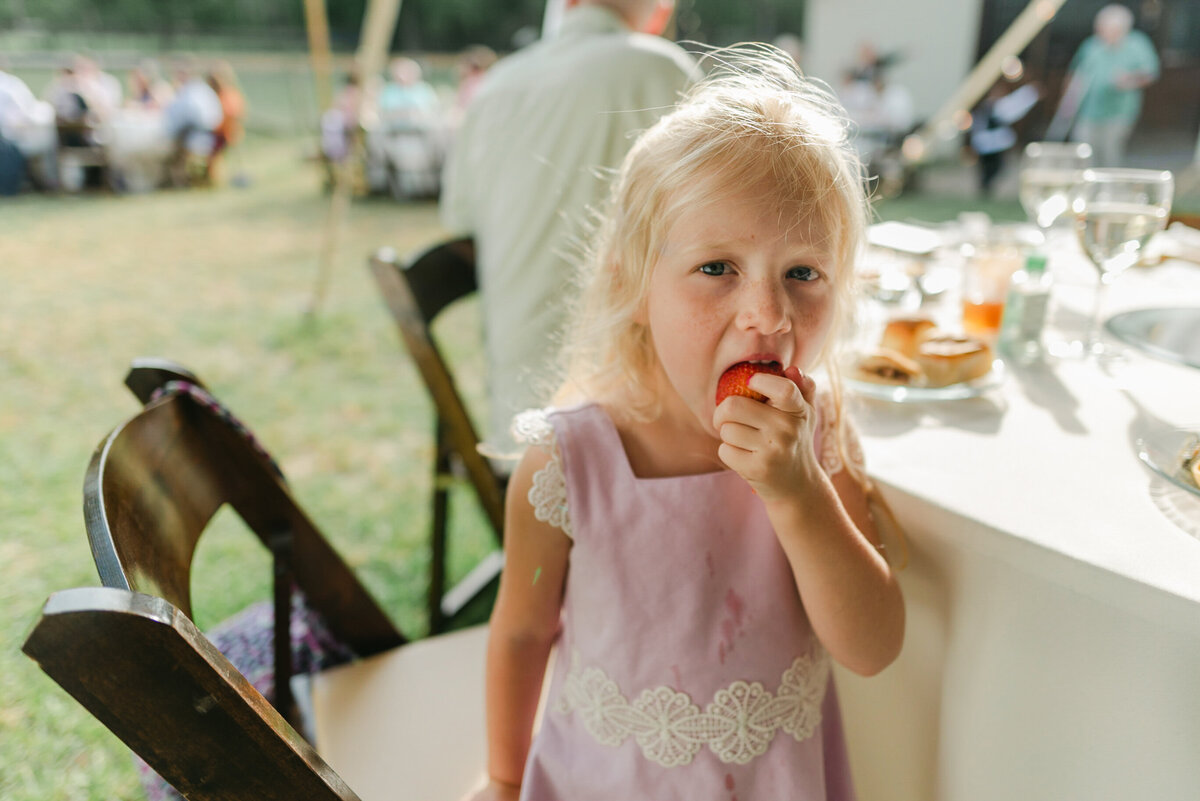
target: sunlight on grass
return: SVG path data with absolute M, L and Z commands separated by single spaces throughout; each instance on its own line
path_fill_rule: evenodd
M 18 650 L 47 595 L 61 588 L 98 584 L 83 526 L 80 487 L 93 448 L 139 406 L 121 382 L 132 358 L 145 355 L 169 357 L 193 369 L 280 461 L 297 498 L 401 627 L 409 634 L 422 635 L 433 410 L 365 267 L 368 253 L 383 244 L 407 253 L 443 237 L 433 205 L 356 200 L 340 235 L 330 291 L 316 319 L 308 317 L 328 205 L 316 168 L 301 158 L 308 141 L 259 139 L 245 143 L 242 163 L 252 179 L 251 186 L 132 196 L 20 197 L 0 205 L 0 387 L 0 516 L 6 522 L 0 552 L 7 579 L 0 586 L 0 631 L 6 644 L 0 660 L 0 796 L 8 801 L 142 798 L 127 750 Z M 196 594 L 199 623 L 209 625 L 269 592 L 269 560 L 235 514 L 223 509 L 198 554 Z M 453 325 L 439 327 L 449 352 L 464 363 L 464 392 L 478 410 L 482 391 L 476 306 L 468 303 L 450 312 Z M 467 535 L 453 547 L 451 567 L 457 577 L 492 546 L 481 516 L 467 492 L 456 492 L 454 530 Z

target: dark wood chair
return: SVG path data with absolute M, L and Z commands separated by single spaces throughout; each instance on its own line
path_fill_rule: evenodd
M 452 590 L 446 591 L 446 562 L 449 486 L 457 477 L 464 477 L 473 488 L 500 545 L 503 541 L 504 493 L 508 476 L 479 452 L 479 436 L 457 387 L 449 364 L 443 356 L 431 332 L 434 321 L 447 306 L 476 292 L 474 244 L 472 239 L 458 239 L 435 245 L 405 263 L 390 249 L 381 249 L 370 258 L 371 271 L 408 351 L 416 365 L 435 405 L 435 447 L 430 548 L 429 611 L 431 632 L 445 630 L 473 599 L 493 590 L 503 560 L 498 552 L 486 558 Z
M 276 707 L 292 721 L 297 720 L 290 693 L 291 656 L 289 631 L 293 584 L 325 619 L 333 635 L 356 653 L 366 656 L 401 644 L 406 640 L 294 500 L 276 466 L 257 445 L 251 433 L 227 415 L 214 397 L 209 404 L 191 394 L 170 395 L 152 401 L 154 391 L 174 381 L 204 389 L 190 370 L 161 360 L 138 360 L 125 379 L 128 386 L 146 404 L 142 411 L 110 434 L 94 453 L 84 483 L 84 517 L 92 552 L 103 585 L 151 594 L 165 599 L 191 619 L 193 612 L 190 587 L 192 560 L 199 539 L 216 512 L 228 503 L 272 554 L 274 573 Z
M 359 798 L 313 749 L 246 680 L 178 608 L 159 597 L 108 587 L 86 587 L 59 591 L 49 598 L 23 649 L 42 669 L 187 798 L 196 801 L 236 799 L 346 801 Z
M 482 680 L 486 627 L 413 642 L 405 639 L 296 502 L 274 464 L 241 423 L 212 397 L 186 368 L 160 360 L 138 360 L 125 382 L 147 405 L 103 440 L 92 458 L 85 477 L 84 522 L 103 587 L 66 590 L 51 596 L 24 646 L 25 653 L 164 778 L 191 799 L 357 799 L 348 782 L 367 798 L 457 798 L 482 776 L 484 757 Z M 228 503 L 272 554 L 275 579 L 275 708 L 192 622 L 191 567 L 196 544 L 215 512 Z M 298 588 L 333 636 L 363 658 L 311 677 L 311 691 L 300 698 L 310 713 L 303 725 L 289 696 L 291 587 Z M 316 751 L 297 731 L 312 731 Z

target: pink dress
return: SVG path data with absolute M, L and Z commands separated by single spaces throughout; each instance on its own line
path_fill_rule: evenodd
M 689 476 L 641 479 L 633 475 L 615 427 L 600 406 L 588 405 L 553 413 L 536 441 L 550 446 L 555 457 L 537 474 L 529 497 L 539 518 L 560 527 L 573 541 L 563 607 L 563 623 L 546 711 L 526 764 L 521 798 L 530 801 L 717 799 L 724 801 L 851 801 L 854 797 L 829 658 L 812 632 L 786 559 L 759 500 L 740 476 L 728 470 Z M 824 467 L 841 467 L 840 459 L 822 458 Z

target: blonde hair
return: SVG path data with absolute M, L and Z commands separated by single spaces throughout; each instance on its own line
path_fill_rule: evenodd
M 829 421 L 845 464 L 875 504 L 892 517 L 867 476 L 848 455 L 848 433 L 844 423 L 836 346 L 853 312 L 855 260 L 864 241 L 868 215 L 864 171 L 850 138 L 850 124 L 830 90 L 804 77 L 788 54 L 770 45 L 755 44 L 716 50 L 707 57 L 714 66 L 673 111 L 641 135 L 626 157 L 612 185 L 580 275 L 581 290 L 571 315 L 562 357 L 565 379 L 555 400 L 560 403 L 588 400 L 609 404 L 636 419 L 652 420 L 661 412 L 654 390 L 657 360 L 648 329 L 641 321 L 652 271 L 673 225 L 686 208 L 745 193 L 749 188 L 770 187 L 768 197 L 786 226 L 806 226 L 805 235 L 823 245 L 833 258 L 833 320 L 817 361 L 826 368 L 834 419 Z
M 564 349 L 565 395 L 603 401 L 621 397 L 623 406 L 645 420 L 658 414 L 650 383 L 657 364 L 647 328 L 637 321 L 657 257 L 672 226 L 685 208 L 743 192 L 748 187 L 768 186 L 782 219 L 822 237 L 834 260 L 834 321 L 819 360 L 833 370 L 832 345 L 852 307 L 853 262 L 864 236 L 867 212 L 862 169 L 849 138 L 848 123 L 830 92 L 801 76 L 790 57 L 768 44 L 721 49 L 710 56 L 716 67 L 693 88 L 677 109 L 642 134 L 625 159 L 613 184 L 581 276 L 582 287 Z

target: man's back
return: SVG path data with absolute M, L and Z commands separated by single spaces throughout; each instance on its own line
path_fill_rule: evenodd
M 506 444 L 508 423 L 515 412 L 545 400 L 546 382 L 553 376 L 546 368 L 555 351 L 564 317 L 563 301 L 581 252 L 588 212 L 604 198 L 609 173 L 617 167 L 637 135 L 670 109 L 697 68 L 681 48 L 659 37 L 630 32 L 613 13 L 600 7 L 582 6 L 568 12 L 561 32 L 495 65 L 469 108 L 447 165 L 442 202 L 442 217 L 450 229 L 475 235 L 482 295 L 491 404 L 491 442 Z

